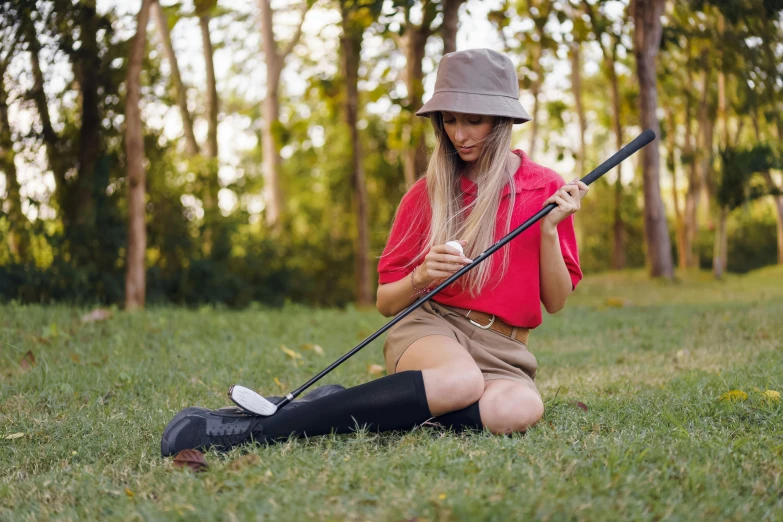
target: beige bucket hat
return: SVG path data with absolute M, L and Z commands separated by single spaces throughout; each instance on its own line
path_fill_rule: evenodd
M 438 66 L 434 94 L 415 114 L 428 117 L 433 112 L 441 111 L 509 117 L 513 119 L 514 124 L 524 123 L 532 119 L 519 101 L 519 82 L 513 62 L 505 55 L 490 49 L 473 49 L 444 54 Z
M 530 120 L 530 116 L 519 101 L 519 82 L 514 64 L 509 57 L 491 49 L 471 49 L 442 55 L 438 68 L 438 73 L 435 79 L 435 92 L 427 103 L 415 113 L 419 116 L 428 116 L 434 112 L 441 111 L 458 112 L 466 114 L 484 114 L 490 116 L 503 116 L 514 119 L 514 123 L 524 123 Z

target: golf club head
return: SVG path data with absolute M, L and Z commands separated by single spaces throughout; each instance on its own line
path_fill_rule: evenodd
M 228 390 L 228 397 L 241 409 L 250 414 L 260 416 L 270 416 L 276 413 L 278 407 L 256 392 L 243 386 L 234 384 Z

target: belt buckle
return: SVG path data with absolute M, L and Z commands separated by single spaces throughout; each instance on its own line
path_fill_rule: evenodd
M 468 318 L 471 323 L 479 328 L 486 330 L 490 328 L 494 322 L 495 318 L 496 317 L 493 313 L 492 318 L 490 321 L 487 325 L 482 325 L 469 318 L 469 314 L 473 311 L 471 310 L 466 314 L 466 318 Z

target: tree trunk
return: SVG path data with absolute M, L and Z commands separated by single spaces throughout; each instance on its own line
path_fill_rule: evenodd
M 726 225 L 728 210 L 726 206 L 720 206 L 718 223 L 715 229 L 715 236 L 713 258 L 713 270 L 714 276 L 718 279 L 722 278 L 726 269 L 727 251 L 727 236 Z
M 126 158 L 128 170 L 128 219 L 129 225 L 125 288 L 126 294 L 125 309 L 131 311 L 145 307 L 146 272 L 145 255 L 147 243 L 145 217 L 146 178 L 143 164 L 144 154 L 143 132 L 140 109 L 140 76 L 146 43 L 146 32 L 151 0 L 143 0 L 138 15 L 137 32 L 132 41 L 126 79 L 126 93 L 125 115 L 126 125 L 125 138 Z
M 579 148 L 577 168 L 580 178 L 585 176 L 585 159 L 586 149 L 585 145 L 586 121 L 582 100 L 581 83 L 581 74 L 580 43 L 575 41 L 571 45 L 571 86 L 575 102 L 575 106 L 578 118 L 580 143 L 579 141 Z
M 74 224 L 89 229 L 95 226 L 95 196 L 94 181 L 95 169 L 99 158 L 102 153 L 101 120 L 98 89 L 99 85 L 97 72 L 100 68 L 100 59 L 97 38 L 99 20 L 94 0 L 81 3 L 78 16 L 81 46 L 74 56 L 74 73 L 80 89 L 81 105 L 81 125 L 79 133 L 79 144 L 77 156 L 78 174 L 73 190 L 69 192 L 63 215 L 64 224 Z
M 762 174 L 772 195 L 776 211 L 776 216 L 777 248 L 777 254 L 778 264 L 783 264 L 783 192 L 775 183 L 769 171 L 762 172 Z
M 440 30 L 443 41 L 444 48 L 443 55 L 456 51 L 456 41 L 459 24 L 459 10 L 461 6 L 466 0 L 445 0 L 443 7 L 443 21 Z
M 201 31 L 206 73 L 206 96 L 208 128 L 205 151 L 207 157 L 205 173 L 205 185 L 202 198 L 205 212 L 204 250 L 207 255 L 212 252 L 213 228 L 218 216 L 218 193 L 219 189 L 218 172 L 218 142 L 217 137 L 218 115 L 218 99 L 213 59 L 213 48 L 210 37 L 209 26 L 209 15 L 205 13 L 199 16 L 199 24 Z
M 668 138 L 667 142 L 668 154 L 669 159 L 668 164 L 672 179 L 672 195 L 675 213 L 675 231 L 677 246 L 679 270 L 683 271 L 687 270 L 685 227 L 683 215 L 680 206 L 677 180 L 676 135 L 676 121 L 673 110 L 668 111 Z
M 426 160 L 426 151 L 424 137 L 424 122 L 414 113 L 422 107 L 423 87 L 423 78 L 422 61 L 424 57 L 424 48 L 430 33 L 429 28 L 417 27 L 410 23 L 411 28 L 407 31 L 404 40 L 406 61 L 405 76 L 405 82 L 408 93 L 406 101 L 410 116 L 410 122 L 406 131 L 406 136 L 409 140 L 405 153 L 404 174 L 407 188 L 413 185 L 418 175 L 425 171 L 427 167 Z
M 541 80 L 542 73 L 540 64 L 541 52 L 541 46 L 537 45 L 534 49 L 533 54 L 532 70 L 534 70 L 535 78 L 531 86 L 531 93 L 534 98 L 530 124 L 531 125 L 530 144 L 528 148 L 528 155 L 532 161 L 534 159 L 536 140 L 537 140 L 538 124 L 539 94 L 540 94 Z M 539 42 L 543 41 L 540 38 Z
M 421 108 L 423 93 L 423 78 L 422 61 L 424 57 L 425 46 L 428 39 L 432 34 L 432 24 L 437 14 L 436 5 L 433 1 L 427 1 L 423 3 L 422 25 L 417 25 L 411 22 L 408 9 L 405 13 L 405 31 L 401 42 L 406 59 L 406 64 L 403 77 L 407 91 L 406 103 L 410 121 L 403 129 L 403 139 L 407 145 L 404 157 L 404 176 L 407 188 L 413 185 L 417 176 L 427 170 L 427 155 L 424 137 L 425 127 L 423 119 L 414 114 Z
M 783 195 L 778 195 L 774 197 L 773 195 L 776 209 L 777 237 L 778 264 L 783 265 Z
M 634 46 L 640 89 L 640 117 L 643 128 L 651 128 L 659 137 L 660 129 L 656 114 L 657 104 L 656 69 L 655 60 L 660 44 L 662 31 L 661 18 L 666 0 L 636 0 L 634 11 Z M 651 276 L 671 278 L 673 274 L 673 266 L 665 213 L 660 191 L 660 156 L 657 142 L 643 149 L 644 201 L 645 200 L 644 212 L 648 262 Z
M 199 23 L 201 31 L 206 73 L 206 93 L 208 130 L 206 144 L 206 153 L 209 158 L 217 158 L 218 154 L 217 125 L 218 125 L 218 99 L 213 59 L 213 48 L 210 37 L 209 28 L 209 21 L 210 19 L 208 15 L 203 15 L 199 17 Z
M 285 204 L 279 184 L 279 168 L 281 161 L 279 154 L 279 145 L 275 135 L 276 122 L 279 122 L 279 102 L 276 81 L 269 79 L 267 83 L 267 94 L 263 103 L 263 111 L 264 117 L 262 129 L 263 175 L 264 179 L 263 198 L 265 205 L 265 220 L 268 227 L 274 229 L 279 229 L 281 216 L 285 213 Z M 271 68 L 267 63 L 268 75 Z
M 692 96 L 686 92 L 685 131 L 685 139 L 684 150 L 685 156 L 689 158 L 687 177 L 688 185 L 685 200 L 684 220 L 685 236 L 685 246 L 684 257 L 688 269 L 699 269 L 699 260 L 694 251 L 694 247 L 698 230 L 698 196 L 700 192 L 700 187 L 692 128 Z M 688 63 L 688 78 L 691 85 L 690 63 Z
M 622 217 L 623 186 L 622 181 L 622 162 L 617 168 L 617 176 L 615 183 L 613 242 L 613 270 L 623 270 L 626 264 L 625 249 L 625 224 Z M 613 44 L 611 52 L 606 52 L 602 44 L 602 50 L 607 61 L 607 65 L 612 95 L 613 117 L 613 124 L 617 151 L 623 147 L 623 136 L 621 120 L 621 111 L 619 85 L 615 66 L 616 44 Z
M 352 151 L 352 180 L 353 202 L 358 234 L 356 248 L 356 264 L 355 268 L 357 293 L 357 305 L 362 306 L 370 306 L 373 302 L 373 297 L 370 285 L 369 242 L 369 223 L 368 200 L 359 134 L 357 126 L 359 100 L 358 87 L 358 76 L 359 62 L 363 33 L 363 26 L 354 27 L 350 20 L 350 14 L 343 10 L 343 34 L 341 38 L 341 46 L 343 57 L 343 67 L 346 83 L 345 121 L 350 131 Z
M 13 148 L 13 140 L 8 115 L 7 92 L 5 86 L 5 74 L 11 54 L 10 52 L 0 66 L 0 170 L 5 174 L 7 195 L 6 200 L 7 207 L 5 211 L 8 218 L 9 228 L 6 240 L 11 254 L 16 262 L 25 262 L 27 258 L 27 251 L 30 241 L 28 233 L 28 222 L 22 210 L 20 190 L 15 163 L 15 152 Z
M 298 28 L 293 38 L 283 50 L 279 52 L 273 29 L 273 23 L 274 13 L 271 7 L 270 0 L 258 0 L 261 16 L 262 47 L 265 57 L 267 80 L 267 94 L 263 104 L 262 142 L 264 187 L 262 196 L 265 203 L 265 221 L 268 227 L 276 232 L 280 232 L 281 218 L 286 212 L 285 203 L 279 183 L 280 145 L 277 134 L 277 128 L 280 124 L 279 117 L 279 89 L 280 77 L 285 60 L 301 37 L 303 21 L 311 3 L 305 2 Z
M 193 122 L 187 104 L 187 92 L 182 82 L 177 59 L 173 47 L 170 35 L 167 18 L 158 0 L 154 0 L 151 8 L 160 37 L 162 41 L 167 58 L 171 71 L 171 80 L 181 117 L 183 126 L 187 154 L 191 157 L 196 156 L 199 152 L 199 147 L 194 135 Z
M 54 200 L 61 210 L 65 202 L 66 186 L 65 176 L 67 171 L 66 163 L 60 154 L 61 138 L 53 128 L 44 87 L 44 80 L 39 60 L 40 45 L 32 20 L 28 18 L 22 21 L 25 27 L 24 36 L 30 56 L 30 62 L 33 80 L 33 86 L 28 95 L 34 102 L 40 119 L 42 130 L 42 138 L 45 145 L 48 164 L 53 173 L 55 182 Z M 25 15 L 29 16 L 29 10 L 21 10 Z
M 273 30 L 273 13 L 269 0 L 259 0 L 261 15 L 262 47 L 265 57 L 267 84 L 267 92 L 263 104 L 262 148 L 264 185 L 263 190 L 263 199 L 265 203 L 265 221 L 268 227 L 279 232 L 281 214 L 285 213 L 284 202 L 279 185 L 279 178 L 278 174 L 280 162 L 279 145 L 274 134 L 275 128 L 279 121 L 279 80 L 282 69 L 282 61 L 279 56 Z
M 704 216 L 708 221 L 708 226 L 712 227 L 710 211 L 710 197 L 714 192 L 713 174 L 712 170 L 713 158 L 713 135 L 714 121 L 710 118 L 709 109 L 709 93 L 711 82 L 711 73 L 706 51 L 702 55 L 702 64 L 704 69 L 702 97 L 698 111 L 699 135 L 700 141 L 698 154 L 700 182 L 700 193 L 696 196 L 701 199 Z

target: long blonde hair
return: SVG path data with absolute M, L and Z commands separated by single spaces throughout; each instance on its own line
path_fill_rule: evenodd
M 509 168 L 509 155 L 513 122 L 510 118 L 496 117 L 492 130 L 484 139 L 484 145 L 479 156 L 474 180 L 477 185 L 476 199 L 464 208 L 460 180 L 461 174 L 467 165 L 459 156 L 457 151 L 445 132 L 442 114 L 436 111 L 430 116 L 437 142 L 430 159 L 426 175 L 426 183 L 431 214 L 428 235 L 419 253 L 408 261 L 406 268 L 413 265 L 427 254 L 432 246 L 460 239 L 466 239 L 465 256 L 474 259 L 494 244 L 502 191 L 506 184 L 510 184 L 509 202 L 503 235 L 510 233 L 511 217 L 515 202 L 514 177 Z M 474 299 L 488 282 L 494 269 L 495 258 L 493 254 L 453 284 L 459 284 Z M 427 216 L 427 209 L 419 208 L 412 217 L 413 225 L 405 233 L 400 242 L 392 247 L 387 255 L 409 240 L 409 236 Z M 500 275 L 494 278 L 495 286 L 508 269 L 508 244 L 501 249 L 503 253 Z

